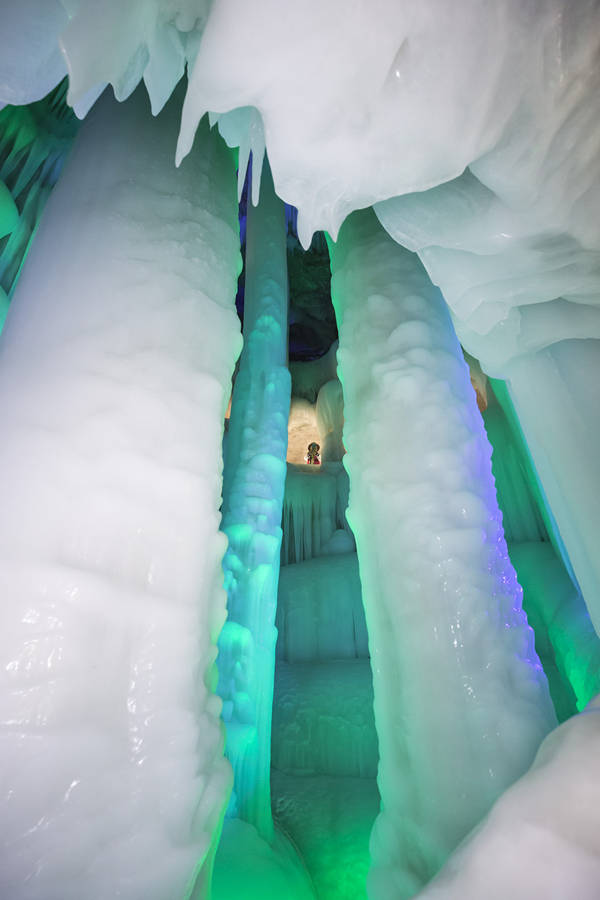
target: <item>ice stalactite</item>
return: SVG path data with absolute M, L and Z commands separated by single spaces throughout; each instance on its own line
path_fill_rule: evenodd
M 234 161 L 222 141 L 203 124 L 192 154 L 180 171 L 172 163 L 179 111 L 175 102 L 154 120 L 142 91 L 121 106 L 106 94 L 82 127 L 63 175 L 50 198 L 17 287 L 0 346 L 0 416 L 4 425 L 0 454 L 0 566 L 2 684 L 0 894 L 13 900 L 99 900 L 108 896 L 152 900 L 208 896 L 212 860 L 231 786 L 231 769 L 223 754 L 224 737 L 215 685 L 216 641 L 226 615 L 221 562 L 226 540 L 219 532 L 222 427 L 232 371 L 241 342 L 234 300 L 240 264 Z
M 270 798 L 270 752 L 276 633 L 275 622 L 281 541 L 281 520 L 286 471 L 287 430 L 290 404 L 291 380 L 287 365 L 287 322 L 288 300 L 285 215 L 283 203 L 276 197 L 268 164 L 264 165 L 259 206 L 248 208 L 244 318 L 244 347 L 233 393 L 230 423 L 225 452 L 223 528 L 230 542 L 224 562 L 228 600 L 228 621 L 220 638 L 219 689 L 224 701 L 223 713 L 227 728 L 227 753 L 235 772 L 234 794 L 230 811 L 254 825 L 263 839 L 270 840 L 273 832 Z
M 375 900 L 410 897 L 425 883 L 498 797 L 530 765 L 541 739 L 556 724 L 547 686 L 521 604 L 521 592 L 507 554 L 491 471 L 490 451 L 464 360 L 443 298 L 430 283 L 416 256 L 397 245 L 381 228 L 372 212 L 354 213 L 342 226 L 338 243 L 332 246 L 332 291 L 340 336 L 338 360 L 345 401 L 344 441 L 351 488 L 348 518 L 356 538 L 372 662 L 380 763 L 378 780 L 383 806 L 372 833 L 369 896 Z

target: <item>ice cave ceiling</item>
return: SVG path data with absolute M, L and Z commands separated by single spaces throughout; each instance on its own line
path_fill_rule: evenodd
M 341 900 L 368 895 L 371 900 L 501 900 L 533 896 L 598 900 L 600 852 L 597 692 L 600 680 L 600 523 L 598 445 L 600 396 L 600 4 L 597 0 L 400 0 L 313 0 L 287 5 L 275 0 L 4 0 L 0 5 L 0 328 L 0 421 L 2 722 L 1 897 L 17 900 L 208 899 L 215 857 L 214 897 Z M 291 465 L 286 442 L 294 428 L 321 441 L 322 471 Z M 225 443 L 221 431 L 236 369 Z

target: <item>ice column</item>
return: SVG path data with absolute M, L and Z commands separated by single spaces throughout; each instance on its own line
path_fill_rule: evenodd
M 228 600 L 228 621 L 220 637 L 219 690 L 224 701 L 223 713 L 227 729 L 227 754 L 234 767 L 235 784 L 230 812 L 255 825 L 262 837 L 269 840 L 272 835 L 270 796 L 270 752 L 276 633 L 275 620 L 281 539 L 281 521 L 286 469 L 286 457 L 291 384 L 287 363 L 287 321 L 288 299 L 285 216 L 283 203 L 276 197 L 268 164 L 264 165 L 259 206 L 248 208 L 244 318 L 244 347 L 235 384 L 225 458 L 223 527 L 230 543 L 224 562 Z
M 600 525 L 598 494 L 600 483 L 598 456 L 599 437 L 598 414 L 600 407 L 600 340 L 561 340 L 538 352 L 520 356 L 506 365 L 506 372 L 510 393 L 526 439 L 596 630 L 600 635 L 600 569 L 597 544 Z
M 356 538 L 372 662 L 380 759 L 378 778 L 383 807 L 372 832 L 369 895 L 374 900 L 409 898 L 428 880 L 504 789 L 527 769 L 543 736 L 556 724 L 547 685 L 533 646 L 533 638 L 521 606 L 521 592 L 507 554 L 490 466 L 490 451 L 467 369 L 441 294 L 431 284 L 416 256 L 394 243 L 369 211 L 353 214 L 342 227 L 337 245 L 332 245 L 332 289 L 340 336 L 338 360 L 345 401 L 344 441 L 351 487 L 348 517 Z
M 220 699 L 214 694 L 216 641 L 226 615 L 221 565 L 226 540 L 219 532 L 222 426 L 232 369 L 241 341 L 233 300 L 240 263 L 234 164 L 224 144 L 203 125 L 190 158 L 177 171 L 173 162 L 179 110 L 175 100 L 154 120 L 143 91 L 121 106 L 106 94 L 84 123 L 61 179 L 50 198 L 17 287 L 0 346 L 0 494 L 0 681 L 0 786 L 0 896 L 18 900 L 102 900 L 108 897 L 153 900 L 208 896 L 212 859 L 231 785 L 231 769 L 224 757 Z

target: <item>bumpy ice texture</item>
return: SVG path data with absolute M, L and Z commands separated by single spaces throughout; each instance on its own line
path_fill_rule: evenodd
M 443 0 L 348 4 L 311 0 L 283 16 L 276 0 L 241 7 L 235 0 L 191 0 L 96 4 L 88 0 L 67 0 L 66 5 L 29 0 L 11 13 L 1 37 L 4 65 L 0 101 L 23 102 L 40 97 L 65 70 L 56 60 L 60 40 L 71 77 L 71 97 L 81 115 L 108 81 L 123 98 L 143 76 L 158 110 L 188 63 L 191 74 L 183 115 L 178 160 L 188 152 L 201 114 L 210 110 L 230 145 L 241 146 L 241 177 L 250 149 L 260 156 L 267 145 L 278 195 L 299 208 L 298 229 L 306 246 L 315 227 L 334 235 L 349 211 L 374 203 L 387 230 L 402 243 L 419 252 L 433 281 L 440 284 L 454 315 L 459 338 L 491 373 L 512 379 L 511 389 L 543 484 L 596 626 L 600 631 L 600 565 L 590 538 L 599 530 L 596 410 L 579 393 L 579 385 L 597 382 L 598 350 L 571 346 L 531 358 L 559 340 L 576 341 L 600 337 L 597 286 L 600 270 L 600 233 L 598 226 L 600 136 L 597 127 L 600 99 L 600 9 L 595 2 L 501 0 L 493 5 L 467 0 L 459 15 Z M 531 419 L 528 406 L 539 412 L 539 390 L 545 387 L 544 414 Z M 518 371 L 508 367 L 519 356 Z M 544 422 L 546 446 L 538 422 Z
M 338 243 L 332 247 L 332 288 L 340 338 L 338 359 L 345 400 L 344 440 L 350 481 L 349 520 L 356 538 L 372 662 L 380 759 L 378 780 L 383 806 L 372 833 L 369 896 L 377 900 L 412 896 L 433 874 L 504 789 L 528 767 L 542 738 L 556 722 L 546 683 L 521 604 L 521 592 L 507 554 L 490 466 L 490 451 L 464 360 L 442 297 L 430 283 L 416 256 L 394 244 L 370 212 L 355 213 L 343 225 Z
M 223 527 L 230 543 L 224 560 L 229 618 L 220 639 L 219 690 L 224 701 L 224 717 L 227 723 L 227 753 L 235 772 L 235 800 L 230 811 L 256 826 L 262 839 L 272 838 L 269 777 L 276 632 L 275 617 L 282 533 L 281 523 L 285 478 L 291 380 L 287 365 L 287 319 L 288 301 L 285 218 L 283 204 L 275 195 L 266 163 L 260 204 L 248 209 L 244 319 L 244 346 L 233 393 L 230 423 L 225 453 Z
M 186 166 L 178 171 L 170 163 L 177 122 L 176 104 L 155 120 L 139 92 L 124 106 L 106 97 L 83 125 L 64 175 L 50 199 L 19 283 L 0 346 L 1 485 L 0 548 L 1 759 L 0 894 L 13 900 L 97 900 L 110 896 L 163 900 L 182 895 L 198 875 L 196 897 L 205 897 L 213 853 L 231 784 L 231 769 L 224 757 L 219 698 L 214 694 L 216 640 L 226 615 L 221 564 L 226 539 L 219 532 L 222 426 L 232 370 L 241 342 L 234 300 L 240 263 L 234 164 L 226 147 L 203 127 Z

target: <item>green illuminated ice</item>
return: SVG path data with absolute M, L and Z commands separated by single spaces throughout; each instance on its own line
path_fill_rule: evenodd
M 244 345 L 233 393 L 229 431 L 226 438 L 223 501 L 223 530 L 230 541 L 224 562 L 229 617 L 219 640 L 219 686 L 227 732 L 226 752 L 234 768 L 235 782 L 229 813 L 254 825 L 263 839 L 270 841 L 273 836 L 270 802 L 270 745 L 276 634 L 275 621 L 281 540 L 281 521 L 286 468 L 287 432 L 291 384 L 287 363 L 287 319 L 288 299 L 285 220 L 283 203 L 275 196 L 270 171 L 265 161 L 259 206 L 248 209 L 244 321 Z

